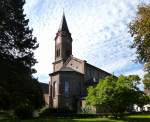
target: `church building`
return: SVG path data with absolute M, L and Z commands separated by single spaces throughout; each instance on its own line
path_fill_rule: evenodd
M 53 63 L 53 71 L 50 75 L 49 73 L 50 78 L 49 87 L 49 107 L 52 108 L 67 109 L 75 111 L 79 111 L 82 106 L 85 96 L 87 96 L 87 88 L 92 85 L 96 85 L 99 81 L 101 79 L 107 76 L 110 76 L 111 74 L 103 70 L 88 63 L 84 60 L 79 59 L 73 56 L 72 51 L 72 44 L 73 38 L 72 40 L 71 34 L 68 28 L 68 27 L 64 13 L 63 14 L 62 18 L 57 34 L 56 32 L 55 43 L 55 60 Z

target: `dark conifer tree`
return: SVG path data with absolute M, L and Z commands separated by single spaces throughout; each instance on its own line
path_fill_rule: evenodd
M 10 109 L 15 108 L 16 105 L 27 103 L 31 105 L 36 108 L 40 107 L 43 103 L 43 98 L 39 83 L 38 82 L 33 76 L 32 74 L 36 72 L 36 71 L 33 67 L 37 61 L 34 57 L 34 52 L 32 51 L 39 47 L 36 39 L 32 34 L 33 30 L 29 28 L 28 24 L 29 20 L 24 17 L 26 16 L 23 12 L 23 5 L 25 4 L 25 0 L 0 0 L 0 92 L 5 91 L 5 92 L 9 97 L 9 99 L 6 99 L 6 104 Z M 0 99 L 0 103 L 5 103 L 5 102 Z

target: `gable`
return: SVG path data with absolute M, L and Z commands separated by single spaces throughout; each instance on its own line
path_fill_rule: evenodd
M 73 57 L 67 62 L 66 67 L 69 67 L 76 71 L 81 73 L 84 74 L 85 72 L 84 71 L 84 67 L 85 61 L 83 61 L 74 57 Z

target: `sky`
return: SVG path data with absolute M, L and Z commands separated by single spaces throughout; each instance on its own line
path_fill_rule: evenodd
M 58 30 L 64 9 L 65 14 L 70 33 L 72 34 L 73 42 L 73 55 L 80 59 L 85 60 L 89 63 L 117 76 L 122 74 L 126 75 L 133 74 L 137 74 L 141 77 L 143 77 L 143 65 L 135 62 L 136 56 L 135 49 L 130 49 L 128 45 L 132 45 L 133 39 L 129 33 L 128 24 L 136 17 L 137 7 L 140 3 L 150 3 L 150 0 L 26 0 L 26 3 L 24 7 L 24 12 L 29 20 L 29 27 L 34 29 L 33 34 L 36 37 L 39 44 L 39 48 L 35 52 L 35 58 L 39 61 L 35 66 L 37 72 L 34 76 L 41 82 L 49 83 L 49 73 L 53 72 L 52 62 L 54 62 L 54 39 Z

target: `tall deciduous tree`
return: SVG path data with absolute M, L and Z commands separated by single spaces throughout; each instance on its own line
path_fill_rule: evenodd
M 150 4 L 148 5 L 140 5 L 138 8 L 137 16 L 129 25 L 130 32 L 132 37 L 134 37 L 133 43 L 134 44 L 130 47 L 138 49 L 137 50 L 136 52 L 137 54 L 137 58 L 140 62 L 145 63 L 145 68 L 149 73 L 150 71 Z
M 5 104 L 11 108 L 13 108 L 17 105 L 26 103 L 32 105 L 36 108 L 42 105 L 43 103 L 43 99 L 42 92 L 38 82 L 35 78 L 31 75 L 37 71 L 32 67 L 35 65 L 36 61 L 33 50 L 34 50 L 39 46 L 35 37 L 33 37 L 32 32 L 33 30 L 29 28 L 28 24 L 29 20 L 24 17 L 26 16 L 23 12 L 23 5 L 25 4 L 25 0 L 1 0 L 0 3 L 0 90 L 2 90 L 6 92 L 9 97 L 8 101 L 10 101 Z M 0 99 L 4 104 L 5 102 Z

